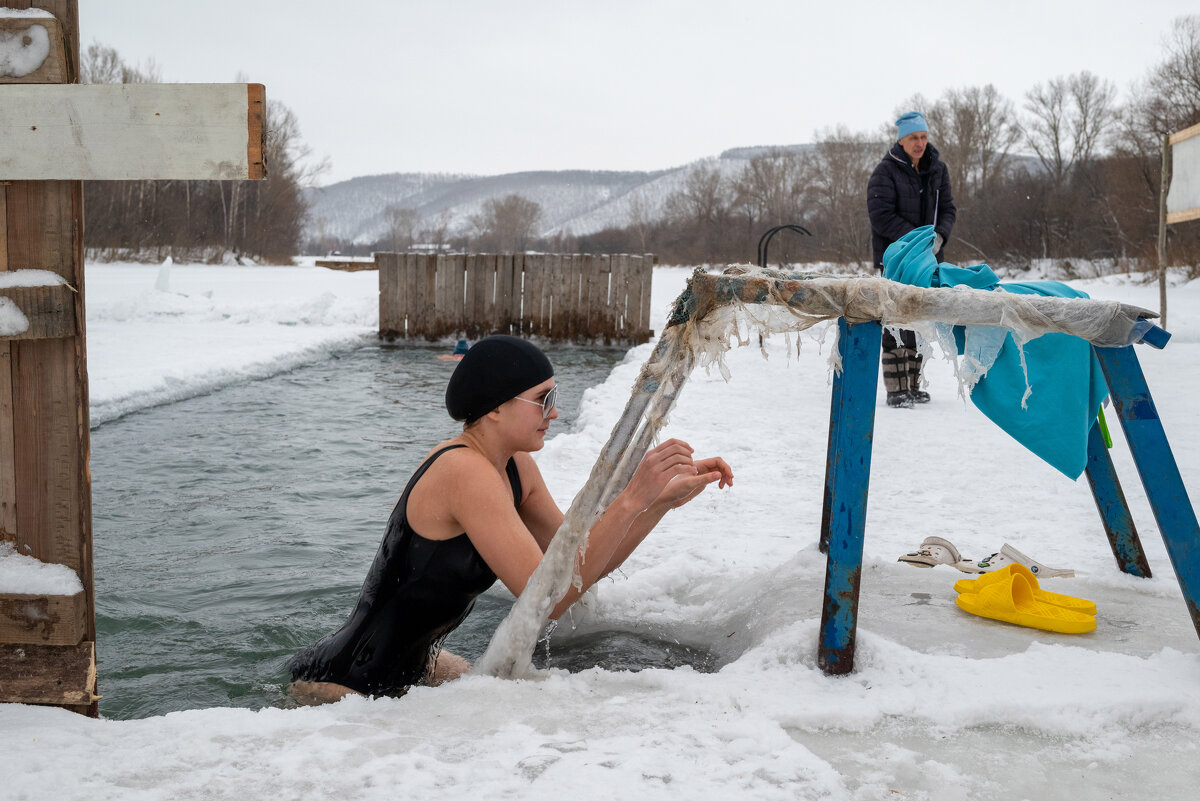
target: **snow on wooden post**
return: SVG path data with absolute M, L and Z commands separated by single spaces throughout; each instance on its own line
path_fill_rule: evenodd
M 131 85 L 79 85 L 78 0 L 0 0 L 0 546 L 17 556 L 71 569 L 83 586 L 78 592 L 34 591 L 0 587 L 0 701 L 57 704 L 96 716 L 95 624 L 89 460 L 90 448 L 84 300 L 82 180 L 264 179 L 264 88 L 259 84 Z

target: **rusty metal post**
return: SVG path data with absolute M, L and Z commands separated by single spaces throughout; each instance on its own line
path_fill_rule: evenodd
M 840 318 L 838 345 L 842 368 L 840 388 L 831 417 L 830 461 L 827 467 L 827 490 L 829 501 L 827 568 L 817 662 L 826 674 L 846 674 L 853 668 L 859 586 L 861 572 L 881 340 L 881 325 L 877 320 L 850 325 Z
M 1086 475 L 1117 564 L 1124 573 L 1143 578 L 1151 578 L 1151 571 L 1125 497 L 1098 423 L 1090 430 L 1088 442 Z

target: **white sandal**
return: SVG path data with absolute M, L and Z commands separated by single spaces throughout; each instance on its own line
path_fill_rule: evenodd
M 1061 569 L 1048 567 L 1030 558 L 1010 545 L 1005 543 L 999 551 L 980 561 L 964 560 L 952 565 L 962 572 L 974 574 L 986 573 L 1001 569 L 1012 563 L 1018 563 L 1026 567 L 1039 578 L 1062 577 L 1073 577 L 1076 573 L 1071 569 Z
M 900 556 L 897 560 L 921 568 L 931 568 L 939 564 L 954 565 L 964 560 L 954 545 L 943 538 L 931 536 L 925 539 L 917 551 Z

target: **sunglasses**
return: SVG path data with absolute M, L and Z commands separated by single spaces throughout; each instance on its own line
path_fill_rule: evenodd
M 517 397 L 513 399 L 523 402 L 539 406 L 541 407 L 543 419 L 547 419 L 555 408 L 558 386 L 556 384 L 545 396 L 541 402 Z

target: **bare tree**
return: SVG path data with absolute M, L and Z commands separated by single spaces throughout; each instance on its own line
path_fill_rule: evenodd
M 833 259 L 843 262 L 858 262 L 869 258 L 871 230 L 865 200 L 866 190 L 871 174 L 881 155 L 878 140 L 869 134 L 849 131 L 844 125 L 831 131 L 827 130 L 818 135 L 812 166 L 811 190 L 820 219 L 824 251 Z
M 1115 99 L 1116 91 L 1111 83 L 1086 71 L 1066 77 L 1059 77 L 1033 87 L 1026 95 L 1026 108 L 1030 116 L 1025 128 L 1025 138 L 1055 183 L 1061 186 L 1071 174 L 1077 165 L 1089 162 L 1097 155 L 1102 141 L 1111 131 L 1116 118 Z
M 394 252 L 406 252 L 413 244 L 417 224 L 419 220 L 419 214 L 415 209 L 390 205 L 385 210 L 385 217 L 390 245 Z
M 539 204 L 518 194 L 512 194 L 500 199 L 492 198 L 485 201 L 481 212 L 471 218 L 471 222 L 482 240 L 483 247 L 512 252 L 524 251 L 533 235 L 533 229 L 541 216 L 541 208 Z
M 657 213 L 643 191 L 639 189 L 630 193 L 627 215 L 627 222 L 636 234 L 640 243 L 640 252 L 645 253 L 647 248 L 648 233 Z
M 802 197 L 805 189 L 804 172 L 799 154 L 783 149 L 772 149 L 751 159 L 733 185 L 735 203 L 746 219 L 749 235 L 761 235 L 761 229 L 775 225 L 799 222 L 802 216 Z
M 926 114 L 931 127 L 931 138 L 949 169 L 956 199 L 963 202 L 988 189 L 1003 170 L 1012 149 L 1020 139 L 1021 133 L 1011 102 L 1001 96 L 992 84 L 948 91 Z

